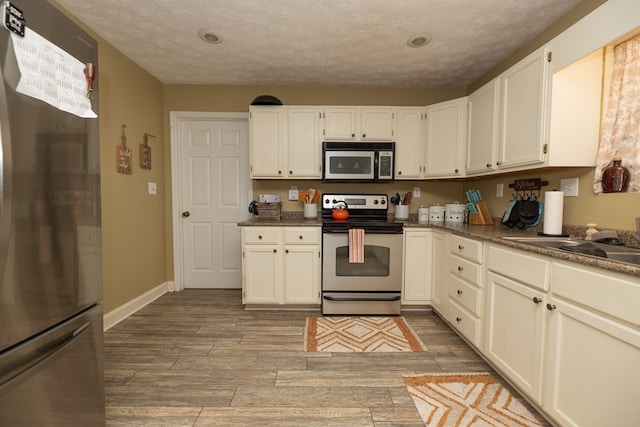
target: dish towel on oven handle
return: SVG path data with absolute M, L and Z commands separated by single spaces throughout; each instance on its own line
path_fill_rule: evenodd
M 353 228 L 349 230 L 349 263 L 364 263 L 364 236 L 365 234 L 364 229 L 357 229 Z

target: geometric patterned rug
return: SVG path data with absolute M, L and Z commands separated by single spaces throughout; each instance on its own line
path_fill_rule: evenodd
M 538 414 L 533 413 L 520 402 L 506 389 L 488 373 L 475 373 L 471 374 L 437 374 L 405 376 L 404 380 L 410 394 L 423 421 L 427 427 L 438 426 L 471 426 L 475 427 L 484 426 L 545 426 L 549 424 Z
M 350 317 L 310 317 L 306 319 L 305 338 L 305 351 L 310 352 L 420 352 L 425 351 L 425 346 L 402 317 Z

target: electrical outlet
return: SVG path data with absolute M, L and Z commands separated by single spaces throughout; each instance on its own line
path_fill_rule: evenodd
M 296 201 L 299 200 L 299 191 L 297 186 L 291 186 L 288 193 L 288 200 L 292 201 Z
M 500 183 L 496 185 L 496 197 L 503 197 L 504 195 L 504 184 L 502 183 Z
M 412 197 L 417 198 L 421 197 L 421 188 L 419 187 L 414 187 L 412 193 Z
M 578 197 L 578 190 L 579 182 L 578 178 L 569 178 L 567 179 L 561 179 L 560 186 L 561 191 L 563 191 L 565 197 Z

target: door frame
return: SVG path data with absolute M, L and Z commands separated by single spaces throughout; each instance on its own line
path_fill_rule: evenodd
M 170 111 L 170 127 L 171 169 L 172 211 L 173 261 L 174 278 L 173 283 L 173 291 L 180 291 L 184 289 L 184 276 L 183 253 L 182 249 L 184 244 L 183 237 L 181 217 L 182 208 L 181 187 L 182 168 L 180 142 L 178 130 L 180 126 L 180 121 L 191 121 L 195 120 L 208 121 L 231 121 L 248 122 L 249 117 L 249 113 L 230 113 L 208 112 L 176 111 Z M 251 200 L 252 196 L 252 185 L 249 185 L 249 193 L 246 200 Z

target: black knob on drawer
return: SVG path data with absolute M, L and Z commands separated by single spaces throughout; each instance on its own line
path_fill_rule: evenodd
M 456 321 L 459 322 L 463 321 L 462 320 L 462 318 L 458 317 L 456 317 Z
M 533 297 L 533 302 L 536 304 L 538 304 L 542 302 L 542 299 L 541 299 L 537 297 Z
M 553 305 L 548 303 L 546 306 L 546 308 L 550 311 L 552 311 L 556 309 L 557 308 L 556 305 Z
M 463 291 L 458 289 L 457 292 L 458 295 L 460 295 L 464 292 Z
M 461 272 L 462 270 L 463 272 L 463 267 L 462 266 L 458 266 L 457 269 L 457 270 Z

